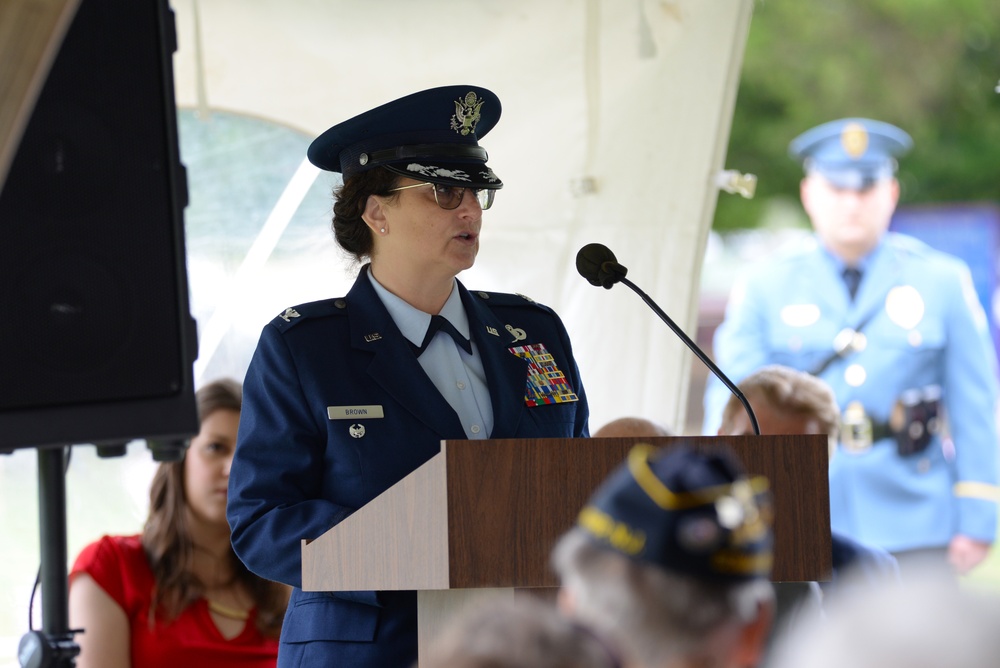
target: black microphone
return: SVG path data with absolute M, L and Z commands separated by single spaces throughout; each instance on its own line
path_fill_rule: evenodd
M 627 273 L 627 269 L 618 263 L 612 251 L 605 246 L 594 242 L 583 247 L 577 254 L 576 263 L 578 272 L 594 286 L 599 286 L 609 289 L 616 283 L 623 279 Z
M 626 278 L 627 268 L 618 263 L 613 252 L 602 244 L 592 243 L 581 248 L 576 257 L 577 270 L 591 284 L 609 289 L 616 283 L 620 282 L 626 285 L 639 295 L 644 301 L 724 384 L 742 404 L 748 415 L 755 434 L 760 435 L 759 426 L 755 415 L 745 396 L 738 388 L 714 363 L 670 318 L 655 302 L 633 283 Z

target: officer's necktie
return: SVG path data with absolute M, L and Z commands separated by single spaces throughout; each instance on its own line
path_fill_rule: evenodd
M 851 300 L 853 301 L 856 295 L 861 279 L 861 273 L 859 269 L 852 267 L 846 267 L 843 271 L 843 278 L 849 293 Z
M 418 358 L 426 349 L 438 331 L 443 331 L 450 335 L 461 348 L 471 355 L 472 351 L 471 341 L 463 337 L 453 325 L 445 317 L 438 315 L 433 315 L 422 343 L 419 347 L 413 343 L 409 344 Z

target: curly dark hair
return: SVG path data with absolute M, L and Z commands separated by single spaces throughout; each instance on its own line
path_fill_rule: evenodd
M 191 571 L 194 549 L 184 510 L 187 503 L 184 487 L 185 458 L 160 464 L 151 483 L 149 513 L 142 536 L 142 542 L 156 581 L 152 606 L 151 622 L 157 610 L 165 611 L 167 619 L 173 619 L 185 608 L 203 596 L 205 586 Z M 256 625 L 263 635 L 277 638 L 279 634 L 288 597 L 288 587 L 256 576 L 247 569 L 231 549 L 228 558 L 236 579 L 246 586 L 257 609 Z M 206 385 L 197 391 L 196 400 L 199 423 L 218 410 L 241 411 L 242 387 L 236 380 L 222 379 Z
M 372 233 L 362 218 L 369 195 L 375 195 L 394 198 L 399 194 L 389 192 L 399 182 L 399 175 L 380 167 L 351 176 L 344 184 L 334 190 L 335 202 L 333 208 L 332 230 L 339 245 L 359 262 L 370 259 L 374 246 Z

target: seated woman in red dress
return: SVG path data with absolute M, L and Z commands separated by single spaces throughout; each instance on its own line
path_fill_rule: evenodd
M 235 667 L 274 668 L 277 655 L 277 641 L 288 596 L 287 587 L 255 576 L 244 567 L 231 548 L 226 509 L 229 470 L 235 446 L 242 401 L 241 385 L 232 380 L 220 380 L 204 386 L 196 393 L 200 428 L 181 460 L 160 464 L 151 483 L 149 515 L 141 536 L 105 536 L 83 549 L 70 573 L 70 628 L 85 630 L 75 637 L 81 648 L 77 668 Z

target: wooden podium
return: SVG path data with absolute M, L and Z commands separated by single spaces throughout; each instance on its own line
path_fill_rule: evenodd
M 598 485 L 622 462 L 633 445 L 642 442 L 665 446 L 682 442 L 704 449 L 724 444 L 735 452 L 751 475 L 764 475 L 770 481 L 775 511 L 775 546 L 774 581 L 827 580 L 831 567 L 827 440 L 825 436 L 782 436 L 468 440 L 444 441 L 439 454 L 316 540 L 302 540 L 303 589 L 309 591 L 418 590 L 419 645 L 424 648 L 450 616 L 482 595 L 513 595 L 519 590 L 558 587 L 558 580 L 549 567 L 549 555 L 559 537 L 574 525 L 577 515 Z

